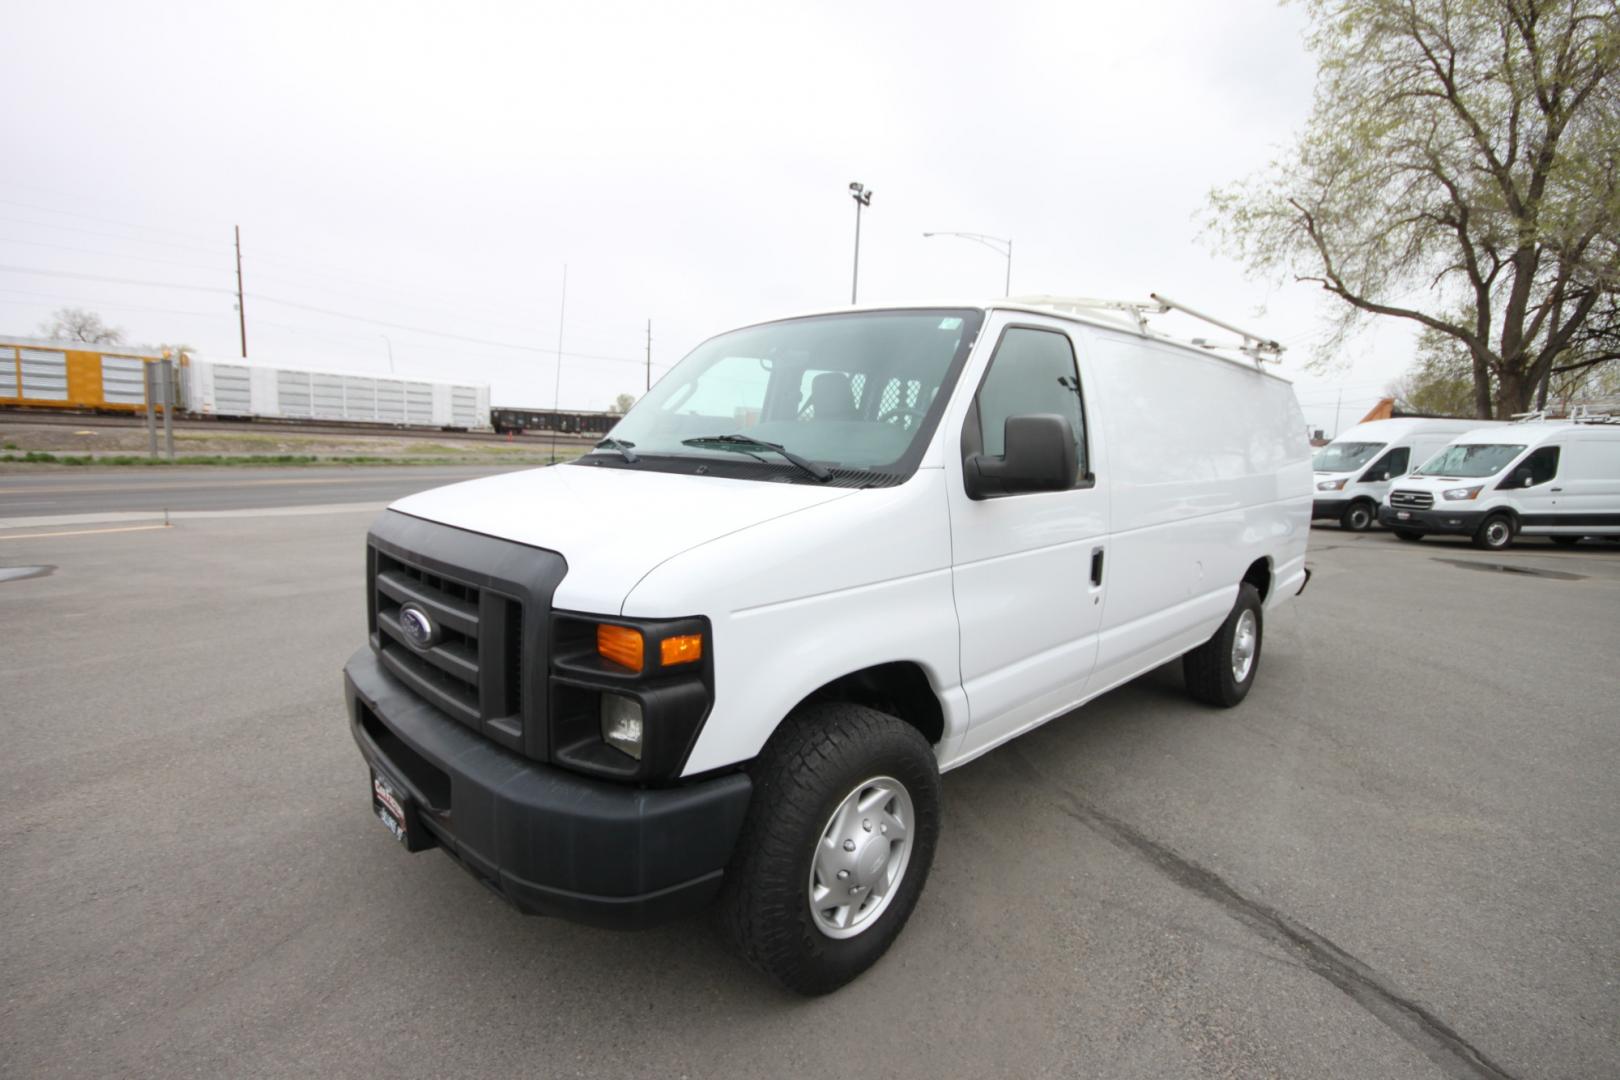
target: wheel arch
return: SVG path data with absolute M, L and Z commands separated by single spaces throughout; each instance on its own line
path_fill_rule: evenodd
M 895 716 L 919 731 L 930 744 L 937 747 L 945 737 L 946 729 L 944 707 L 923 666 L 915 661 L 899 660 L 875 664 L 834 678 L 804 696 L 790 711 L 789 716 L 812 704 L 841 701 L 864 705 Z
M 1271 556 L 1263 556 L 1254 560 L 1246 569 L 1240 582 L 1253 585 L 1259 593 L 1262 602 L 1268 601 L 1273 583 L 1273 572 Z

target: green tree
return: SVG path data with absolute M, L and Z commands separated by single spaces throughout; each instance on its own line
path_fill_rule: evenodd
M 1620 357 L 1620 325 L 1602 318 L 1620 284 L 1620 0 L 1303 0 L 1312 20 L 1308 43 L 1321 64 L 1313 111 L 1294 147 L 1251 179 L 1212 192 L 1213 230 L 1233 243 L 1251 270 L 1315 283 L 1342 303 L 1329 350 L 1368 316 L 1410 319 L 1466 356 L 1475 414 L 1484 419 L 1528 410 L 1536 391 L 1560 365 Z
M 99 315 L 84 309 L 65 307 L 54 312 L 49 321 L 39 325 L 41 335 L 52 340 L 84 342 L 94 344 L 121 344 L 124 340 L 123 330 L 105 324 Z
M 616 397 L 608 412 L 623 414 L 627 413 L 634 404 L 636 400 L 635 396 L 629 393 L 620 393 Z

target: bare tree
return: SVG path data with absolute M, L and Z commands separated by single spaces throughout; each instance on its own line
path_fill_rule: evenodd
M 40 325 L 41 336 L 60 341 L 75 341 L 94 344 L 122 344 L 125 340 L 123 330 L 106 325 L 98 314 L 81 308 L 63 307 L 54 312 L 50 321 Z
M 1454 343 L 1468 359 L 1474 411 L 1481 419 L 1524 411 L 1555 369 L 1575 362 L 1596 365 L 1620 356 L 1620 323 L 1602 317 L 1620 290 L 1620 0 L 1303 0 L 1313 22 L 1309 43 L 1321 63 L 1313 113 L 1293 150 L 1250 180 L 1212 193 L 1214 229 L 1234 242 L 1251 268 L 1315 283 L 1343 303 L 1335 344 L 1365 316 L 1407 319 Z

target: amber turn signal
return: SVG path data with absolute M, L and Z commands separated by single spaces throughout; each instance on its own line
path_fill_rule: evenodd
M 661 662 L 664 667 L 700 661 L 702 657 L 702 636 L 697 634 L 664 638 L 660 644 Z
M 599 624 L 597 628 L 597 651 L 602 657 L 638 673 L 642 670 L 644 659 L 644 639 L 640 631 L 627 627 Z

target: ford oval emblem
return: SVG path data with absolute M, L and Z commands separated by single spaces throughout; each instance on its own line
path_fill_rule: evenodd
M 412 646 L 421 650 L 425 650 L 433 646 L 439 639 L 439 629 L 420 605 L 413 602 L 404 605 L 400 608 L 398 620 L 403 633 Z

